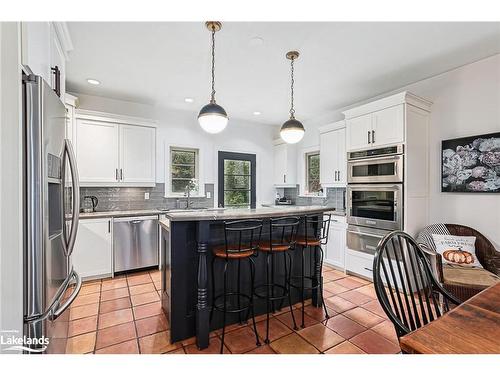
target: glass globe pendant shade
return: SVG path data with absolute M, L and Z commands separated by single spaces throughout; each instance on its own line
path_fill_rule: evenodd
M 228 119 L 227 114 L 223 108 L 214 102 L 211 102 L 203 107 L 200 111 L 198 117 L 198 121 L 202 129 L 207 132 L 213 134 L 219 133 L 227 127 Z
M 298 143 L 303 138 L 305 131 L 304 127 L 301 122 L 293 118 L 288 119 L 282 126 L 280 131 L 280 135 L 283 140 L 287 143 L 292 144 Z

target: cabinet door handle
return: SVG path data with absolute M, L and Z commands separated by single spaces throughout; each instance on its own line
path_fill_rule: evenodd
M 53 90 L 57 95 L 59 98 L 61 95 L 61 87 L 60 80 L 61 72 L 58 66 L 56 65 L 57 66 L 51 67 L 51 71 L 54 76 L 54 85 Z
M 115 177 L 117 181 L 119 181 L 118 168 L 116 168 L 115 171 Z
M 375 143 L 375 132 L 376 131 L 372 130 L 372 143 Z
M 108 220 L 108 233 L 111 233 L 111 220 Z
M 338 171 L 338 177 L 337 181 L 340 181 L 340 171 Z
M 337 181 L 337 171 L 334 171 L 334 181 Z
M 286 183 L 286 174 L 284 174 L 283 177 L 283 182 Z
M 367 136 L 368 140 L 368 144 L 370 144 L 371 143 L 370 138 L 370 132 L 368 129 Z
M 123 181 L 123 169 L 120 168 L 120 180 Z

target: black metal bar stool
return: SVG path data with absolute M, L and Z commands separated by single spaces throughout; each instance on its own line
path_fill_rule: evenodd
M 270 218 L 270 229 L 269 240 L 260 242 L 259 252 L 266 254 L 266 284 L 257 286 L 255 295 L 259 298 L 266 299 L 267 304 L 266 321 L 266 334 L 265 343 L 269 343 L 269 320 L 270 312 L 274 310 L 274 302 L 279 300 L 282 304 L 286 298 L 289 304 L 295 330 L 297 329 L 291 301 L 290 288 L 290 281 L 292 266 L 292 258 L 289 252 L 295 248 L 297 232 L 300 220 L 298 217 L 285 217 L 281 218 Z M 275 262 L 278 254 L 282 254 L 283 258 L 284 274 L 284 279 L 283 284 L 275 282 Z M 256 291 L 261 288 L 265 288 L 265 295 Z
M 299 290 L 301 294 L 301 328 L 305 327 L 304 321 L 305 315 L 304 309 L 305 301 L 304 294 L 306 290 L 311 290 L 313 293 L 319 289 L 321 303 L 324 309 L 326 319 L 330 318 L 323 297 L 323 281 L 322 270 L 324 255 L 322 247 L 327 244 L 331 218 L 331 214 L 316 215 L 307 215 L 303 217 L 304 229 L 304 235 L 298 235 L 296 242 L 301 249 L 301 274 L 298 278 L 300 279 L 300 285 L 294 284 L 290 285 Z M 313 248 L 309 253 L 310 261 L 310 268 L 308 276 L 305 273 L 305 250 Z M 311 281 L 311 286 L 305 286 L 305 280 Z
M 241 324 L 241 312 L 246 311 L 247 313 L 246 318 L 251 313 L 256 340 L 256 345 L 260 347 L 260 343 L 255 321 L 253 301 L 254 296 L 255 264 L 253 258 L 259 248 L 263 224 L 261 220 L 238 220 L 240 221 L 224 222 L 224 230 L 225 244 L 213 247 L 212 272 L 212 306 L 210 316 L 210 320 L 212 320 L 214 309 L 223 312 L 223 323 L 220 353 L 223 354 L 226 320 L 227 313 L 235 313 L 239 314 L 239 320 Z M 215 262 L 218 259 L 224 261 L 223 280 L 223 294 L 215 295 Z M 241 264 L 242 260 L 247 260 L 250 268 L 250 290 L 248 294 L 241 291 Z M 228 265 L 233 262 L 237 262 L 237 280 L 236 291 L 229 291 L 228 284 Z M 222 304 L 219 302 L 222 298 Z

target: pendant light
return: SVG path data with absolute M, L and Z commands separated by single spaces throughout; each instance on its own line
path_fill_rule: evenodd
M 217 104 L 215 98 L 215 33 L 220 30 L 222 26 L 220 22 L 216 21 L 210 21 L 205 24 L 212 35 L 212 64 L 211 68 L 212 78 L 212 89 L 210 102 L 201 109 L 198 116 L 198 121 L 202 129 L 209 133 L 214 134 L 221 132 L 226 126 L 228 122 L 227 114 L 223 107 Z
M 296 119 L 295 120 L 294 100 L 294 62 L 299 56 L 299 51 L 288 51 L 285 57 L 291 61 L 291 100 L 290 117 L 282 126 L 280 131 L 280 135 L 283 140 L 287 143 L 292 144 L 299 142 L 303 138 L 305 131 L 304 127 L 301 122 Z

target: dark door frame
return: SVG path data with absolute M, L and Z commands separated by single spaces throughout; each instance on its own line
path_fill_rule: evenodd
M 233 152 L 222 151 L 218 151 L 218 203 L 219 207 L 224 207 L 224 159 L 235 160 L 250 161 L 251 165 L 251 187 L 250 208 L 256 208 L 256 154 L 241 153 Z

